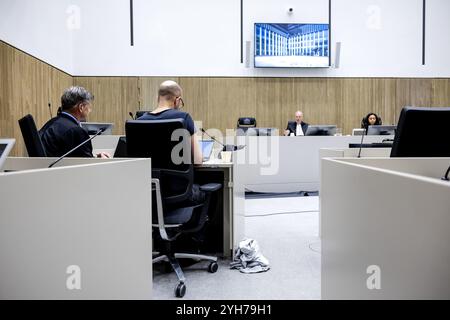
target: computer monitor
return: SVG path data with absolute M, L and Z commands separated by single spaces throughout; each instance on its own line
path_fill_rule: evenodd
M 126 137 L 124 136 L 120 136 L 113 156 L 115 158 L 126 158 L 127 156 L 127 152 Z
M 105 131 L 101 134 L 106 135 L 112 135 L 112 131 L 114 124 L 112 123 L 107 123 L 89 122 L 81 122 L 81 127 L 88 131 L 89 135 L 93 135 L 97 133 L 101 128 L 105 128 Z
M 213 140 L 201 140 L 200 143 L 201 148 L 203 157 L 203 162 L 205 162 L 209 160 L 211 156 L 213 148 L 214 142 Z
M 272 136 L 277 135 L 277 128 L 258 128 L 258 136 Z
M 305 136 L 331 136 L 335 135 L 337 127 L 336 125 L 309 125 L 306 131 Z
M 360 136 L 365 134 L 365 129 L 361 128 L 355 128 L 353 129 L 352 130 L 352 136 Z
M 248 128 L 246 132 L 244 133 L 248 136 L 271 136 L 276 135 L 278 129 L 276 128 L 266 128 L 259 127 L 255 128 Z
M 369 127 L 368 125 L 367 135 L 395 135 L 396 126 L 394 125 L 370 125 Z
M 393 145 L 390 156 L 393 157 L 450 157 L 450 107 L 442 108 L 431 107 L 427 108 L 411 107 L 405 107 L 401 110 Z
M 0 139 L 0 171 L 1 173 L 4 164 L 11 150 L 15 143 L 15 139 Z

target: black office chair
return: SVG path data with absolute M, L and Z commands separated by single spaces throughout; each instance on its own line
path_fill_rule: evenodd
M 238 130 L 240 128 L 244 129 L 247 128 L 256 127 L 256 119 L 252 117 L 240 117 L 237 122 L 237 126 Z
M 250 128 L 255 128 L 256 126 L 256 119 L 252 117 L 240 117 L 237 122 L 237 126 L 238 132 L 237 130 L 237 135 L 245 135 L 247 132 L 249 127 Z
M 27 152 L 29 157 L 47 157 L 45 149 L 43 145 L 33 117 L 29 114 L 18 120 L 22 135 L 26 146 Z
M 162 252 L 153 259 L 153 263 L 164 261 L 169 261 L 179 280 L 178 284 L 175 289 L 175 296 L 183 297 L 186 290 L 184 274 L 176 258 L 187 258 L 197 260 L 210 260 L 208 271 L 212 273 L 218 270 L 217 257 L 188 253 L 175 253 L 173 247 L 178 238 L 189 236 L 201 242 L 204 228 L 208 221 L 208 213 L 210 200 L 212 192 L 219 190 L 223 185 L 216 183 L 211 183 L 200 186 L 200 190 L 206 194 L 204 200 L 197 204 L 190 201 L 193 187 L 194 169 L 191 159 L 191 137 L 185 126 L 183 118 L 172 120 L 137 120 L 127 121 L 125 125 L 128 157 L 151 158 L 152 172 L 152 226 L 155 231 L 154 235 L 155 247 Z M 172 133 L 178 137 L 177 141 L 172 141 Z

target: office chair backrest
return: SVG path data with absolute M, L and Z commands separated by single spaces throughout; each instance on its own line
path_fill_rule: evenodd
M 238 119 L 237 124 L 237 128 L 243 128 L 256 127 L 256 119 L 252 117 L 242 117 Z
M 193 168 L 191 152 L 191 138 L 190 134 L 186 129 L 185 124 L 183 119 L 172 119 L 168 120 L 135 120 L 127 121 L 125 125 L 127 150 L 127 157 L 151 158 L 152 174 L 152 178 L 156 178 L 160 179 L 163 200 L 166 204 L 179 202 L 187 199 L 191 193 L 193 181 Z
M 34 120 L 32 116 L 29 114 L 19 120 L 19 124 L 24 141 L 26 146 L 27 152 L 29 157 L 45 157 L 47 156 Z

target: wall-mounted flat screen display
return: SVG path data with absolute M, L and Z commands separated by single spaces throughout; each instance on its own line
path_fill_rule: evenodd
M 329 67 L 330 63 L 329 36 L 329 24 L 297 24 L 275 23 L 255 23 L 254 30 L 254 67 L 275 67 L 308 68 Z

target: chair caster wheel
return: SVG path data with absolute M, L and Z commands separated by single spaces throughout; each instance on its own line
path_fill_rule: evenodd
M 175 290 L 175 296 L 179 298 L 185 297 L 184 296 L 186 292 L 186 288 L 185 284 L 180 282 L 176 287 Z
M 213 273 L 217 272 L 218 268 L 218 264 L 215 262 L 211 262 L 208 267 L 208 271 L 211 273 Z

